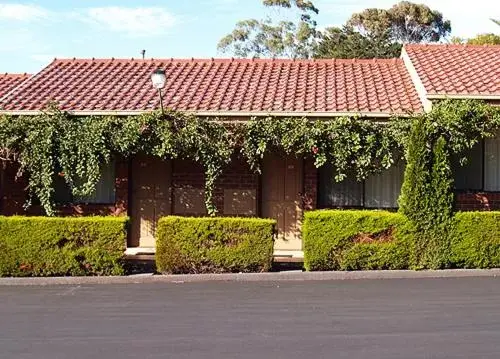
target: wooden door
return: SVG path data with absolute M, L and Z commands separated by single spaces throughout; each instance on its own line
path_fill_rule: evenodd
M 132 172 L 131 176 L 132 186 L 131 209 L 131 236 L 129 246 L 134 247 L 154 247 L 157 222 L 160 217 L 170 214 L 171 210 L 171 161 L 164 160 L 150 156 L 135 156 L 132 161 Z
M 300 234 L 302 214 L 301 195 L 303 188 L 303 161 L 292 156 L 281 156 L 272 154 L 265 157 L 263 162 L 262 177 L 262 213 L 264 217 L 276 219 L 277 221 L 278 237 L 275 243 L 275 250 L 302 250 L 302 242 Z

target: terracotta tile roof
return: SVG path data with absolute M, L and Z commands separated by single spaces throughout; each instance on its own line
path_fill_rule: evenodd
M 0 74 L 0 100 L 5 96 L 12 90 L 22 83 L 24 81 L 28 79 L 31 75 L 27 74 L 12 74 L 6 73 L 4 74 Z
M 406 45 L 405 49 L 412 63 L 428 94 L 433 95 L 437 94 L 444 95 L 500 95 L 500 45 Z
M 157 68 L 166 69 L 167 83 L 164 92 L 164 105 L 169 108 L 186 111 L 217 112 L 286 113 L 290 112 L 319 113 L 344 112 L 399 113 L 422 110 L 420 101 L 402 59 L 378 60 L 252 60 L 248 59 L 154 60 L 75 59 L 71 60 L 56 60 L 8 96 L 2 106 L 5 111 L 41 110 L 50 100 L 56 101 L 62 109 L 73 111 L 141 111 L 159 108 L 159 98 L 150 81 L 150 74 Z

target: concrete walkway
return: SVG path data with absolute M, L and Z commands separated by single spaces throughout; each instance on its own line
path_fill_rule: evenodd
M 123 284 L 146 283 L 174 283 L 218 281 L 235 282 L 253 282 L 260 281 L 264 282 L 277 281 L 328 281 L 374 279 L 406 279 L 439 278 L 486 277 L 495 277 L 500 276 L 500 268 L 498 269 L 481 270 L 473 269 L 443 270 L 416 271 L 404 270 L 389 271 L 317 272 L 289 271 L 266 273 L 243 273 L 209 274 L 167 275 L 161 275 L 145 274 L 116 277 L 85 277 L 13 278 L 0 278 L 0 286 L 39 285 L 68 285 L 91 284 Z

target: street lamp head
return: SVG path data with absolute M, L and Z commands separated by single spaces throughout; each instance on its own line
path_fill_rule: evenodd
M 165 86 L 166 80 L 166 76 L 165 71 L 161 69 L 157 69 L 151 74 L 151 78 L 153 86 L 156 89 L 163 89 Z

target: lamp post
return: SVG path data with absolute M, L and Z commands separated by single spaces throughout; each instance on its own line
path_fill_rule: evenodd
M 160 105 L 162 114 L 164 114 L 163 103 L 162 94 L 162 90 L 165 86 L 166 82 L 166 75 L 165 70 L 160 69 L 156 69 L 151 75 L 151 80 L 154 88 L 158 90 L 159 94 L 160 101 Z

